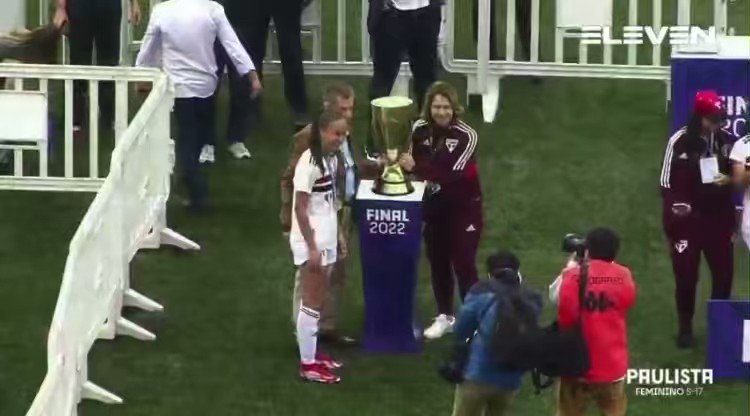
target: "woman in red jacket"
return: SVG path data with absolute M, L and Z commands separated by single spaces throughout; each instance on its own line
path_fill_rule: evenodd
M 439 314 L 432 325 L 423 332 L 427 339 L 436 339 L 453 330 L 454 321 L 454 271 L 457 278 L 460 294 L 462 299 L 477 280 L 476 253 L 483 227 L 482 196 L 475 155 L 478 133 L 459 118 L 462 110 L 458 103 L 458 94 L 453 86 L 444 82 L 435 82 L 427 92 L 421 118 L 414 124 L 411 142 L 413 159 L 415 163 L 414 172 L 418 178 L 428 183 L 424 208 L 425 225 L 424 236 L 431 267 L 432 284 Z

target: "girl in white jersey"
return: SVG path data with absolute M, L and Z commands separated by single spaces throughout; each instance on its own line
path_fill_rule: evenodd
M 744 191 L 742 220 L 741 223 L 741 233 L 746 245 L 750 248 L 750 151 L 750 134 L 736 141 L 730 154 L 730 158 L 733 163 L 733 180 L 738 189 Z
M 342 115 L 326 110 L 313 125 L 310 146 L 300 157 L 295 168 L 292 227 L 290 234 L 290 243 L 295 265 L 301 269 L 303 295 L 296 326 L 301 361 L 300 375 L 303 379 L 327 384 L 336 383 L 341 379 L 331 371 L 341 366 L 340 363 L 316 351 L 320 312 L 325 298 L 325 282 L 332 266 L 336 262 L 338 243 L 337 210 L 339 197 L 336 193 L 337 153 L 349 129 L 347 121 Z

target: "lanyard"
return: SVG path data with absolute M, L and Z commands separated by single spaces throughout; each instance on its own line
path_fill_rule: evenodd
M 703 138 L 705 139 L 707 143 L 707 149 L 706 147 L 705 157 L 709 157 L 713 156 L 714 147 L 715 143 L 715 138 L 714 133 L 711 133 L 708 139 Z
M 335 156 L 327 155 L 323 157 L 323 161 L 325 165 L 328 174 L 331 180 L 333 200 L 334 206 L 337 199 L 337 193 L 336 174 L 334 171 L 333 166 L 336 159 Z

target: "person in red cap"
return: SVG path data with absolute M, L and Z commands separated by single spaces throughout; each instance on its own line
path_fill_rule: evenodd
M 663 199 L 663 227 L 670 244 L 672 264 L 676 283 L 675 297 L 679 321 L 677 344 L 678 348 L 690 348 L 694 342 L 692 325 L 701 252 L 705 255 L 711 272 L 712 280 L 711 299 L 726 299 L 730 297 L 733 277 L 733 236 L 736 224 L 729 154 L 733 143 L 732 136 L 719 128 L 726 112 L 716 91 L 706 90 L 697 92 L 693 113 L 687 125 L 673 134 L 668 141 L 664 155 L 660 181 Z

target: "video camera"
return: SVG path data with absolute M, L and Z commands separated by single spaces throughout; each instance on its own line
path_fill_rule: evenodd
M 585 256 L 586 247 L 585 238 L 577 234 L 569 233 L 563 238 L 562 245 L 562 252 L 570 254 L 575 254 L 577 258 L 581 259 Z

